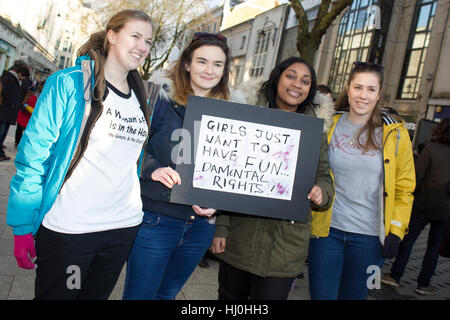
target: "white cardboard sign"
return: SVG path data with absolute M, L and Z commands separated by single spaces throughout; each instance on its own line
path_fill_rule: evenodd
M 197 150 L 194 162 L 195 166 L 192 184 L 196 188 L 219 191 L 284 200 L 291 200 L 297 164 L 297 159 L 301 135 L 301 131 L 292 129 L 207 115 L 202 115 Z

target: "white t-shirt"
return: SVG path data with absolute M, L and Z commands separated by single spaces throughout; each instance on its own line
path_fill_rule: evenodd
M 73 234 L 95 232 L 135 226 L 141 223 L 143 215 L 139 179 L 137 173 L 137 164 L 143 145 L 148 133 L 147 123 L 138 101 L 133 91 L 126 95 L 122 93 L 107 82 L 108 94 L 104 101 L 102 113 L 91 132 L 86 150 L 72 174 L 67 180 L 60 191 L 54 204 L 44 218 L 43 225 L 47 228 L 57 232 Z

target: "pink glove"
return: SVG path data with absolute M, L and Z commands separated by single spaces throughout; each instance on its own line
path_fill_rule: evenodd
M 36 257 L 36 251 L 32 234 L 27 234 L 25 235 L 14 235 L 14 255 L 20 268 L 29 269 L 35 269 L 35 264 L 30 260 Z

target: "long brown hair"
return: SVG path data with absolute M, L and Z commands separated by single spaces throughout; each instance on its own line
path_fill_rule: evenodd
M 338 111 L 349 111 L 349 104 L 347 88 L 344 88 L 339 94 L 336 100 L 335 105 L 335 110 Z
M 377 144 L 375 137 L 375 129 L 382 126 L 381 112 L 381 108 L 379 103 L 377 103 L 372 111 L 371 115 L 369 119 L 366 124 L 362 127 L 356 138 L 357 145 L 362 148 L 364 153 L 368 152 L 370 150 L 380 150 L 382 146 Z M 356 63 L 355 61 L 355 65 L 351 70 L 347 84 L 347 88 L 349 88 L 351 82 L 354 78 L 356 74 L 361 73 L 371 73 L 376 74 L 379 80 L 380 90 L 381 95 L 381 91 L 383 79 L 382 67 L 371 63 Z M 360 136 L 367 131 L 367 138 L 363 145 L 360 141 Z
M 195 50 L 203 46 L 216 46 L 222 49 L 226 57 L 223 74 L 221 79 L 217 85 L 208 92 L 207 97 L 224 100 L 228 100 L 230 96 L 229 90 L 230 66 L 230 51 L 225 38 L 212 34 L 209 35 L 205 33 L 200 37 L 194 38 L 186 48 L 182 51 L 181 55 L 173 69 L 171 75 L 174 85 L 175 92 L 174 97 L 174 101 L 182 105 L 186 105 L 189 94 L 193 94 L 193 90 L 190 83 L 190 75 L 186 68 L 192 61 L 193 54 Z
M 153 27 L 152 19 L 143 11 L 131 9 L 127 9 L 119 12 L 112 17 L 108 22 L 106 26 L 106 29 L 92 34 L 88 40 L 81 46 L 77 52 L 78 56 L 89 55 L 91 59 L 96 61 L 95 65 L 94 76 L 96 80 L 95 82 L 93 98 L 94 100 L 98 101 L 103 98 L 106 86 L 106 82 L 104 72 L 105 61 L 108 55 L 110 45 L 107 38 L 107 35 L 110 29 L 116 33 L 120 31 L 126 23 L 134 21 L 141 21 L 148 22 Z

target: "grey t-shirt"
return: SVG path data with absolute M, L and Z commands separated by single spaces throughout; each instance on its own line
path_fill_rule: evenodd
M 348 118 L 348 113 L 344 113 L 340 118 L 333 133 L 329 148 L 329 156 L 330 166 L 334 175 L 336 193 L 332 211 L 332 217 L 331 226 L 343 231 L 375 236 L 379 235 L 380 204 L 379 199 L 380 188 L 382 184 L 382 174 L 383 166 L 381 150 L 371 150 L 363 154 L 363 150 L 356 142 L 356 138 L 363 125 L 355 124 L 351 123 Z M 375 132 L 378 145 L 380 145 L 382 134 L 382 128 L 377 128 Z M 364 143 L 367 135 L 363 133 L 360 138 L 360 142 Z

